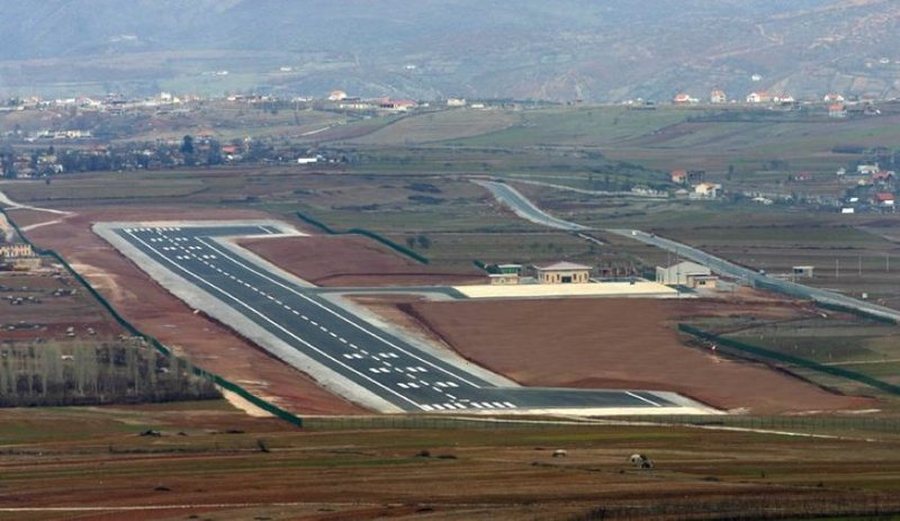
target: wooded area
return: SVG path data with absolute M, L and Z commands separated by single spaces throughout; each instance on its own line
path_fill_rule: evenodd
M 84 405 L 123 403 L 143 403 L 216 398 L 220 396 L 211 380 L 194 375 L 192 366 L 186 361 L 166 356 L 146 347 L 117 344 L 90 345 L 59 343 L 11 344 L 0 347 L 0 407 Z

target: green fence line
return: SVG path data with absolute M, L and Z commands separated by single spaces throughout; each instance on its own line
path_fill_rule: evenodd
M 298 211 L 295 215 L 303 221 L 330 235 L 361 235 L 376 241 L 385 246 L 422 264 L 430 264 L 430 259 L 407 247 L 397 243 L 382 235 L 370 230 L 362 228 L 353 228 L 343 231 L 339 231 L 332 228 L 326 224 L 310 216 Z
M 279 418 L 299 427 L 303 427 L 303 419 L 251 393 L 242 387 L 218 375 L 195 366 L 191 362 L 173 354 L 171 350 L 153 336 L 142 332 L 122 316 L 118 312 L 99 292 L 60 255 L 55 251 L 37 247 L 23 234 L 21 230 L 4 209 L 0 208 L 0 212 L 4 215 L 22 241 L 30 245 L 37 254 L 52 257 L 62 265 L 120 325 L 133 336 L 140 338 L 159 352 L 167 356 L 186 362 L 195 376 L 212 380 L 217 385 L 236 394 L 247 401 Z
M 422 255 L 405 246 L 398 244 L 383 236 L 375 232 L 360 228 L 353 228 L 346 231 L 347 234 L 353 234 L 362 235 L 372 239 L 422 264 L 429 264 L 430 260 Z
M 608 419 L 636 423 L 659 424 L 676 424 L 698 426 L 777 430 L 787 429 L 810 432 L 847 431 L 871 431 L 895 433 L 900 432 L 900 418 L 869 417 L 863 416 L 844 417 L 836 416 L 763 416 L 717 415 L 707 416 L 685 415 L 633 416 L 627 415 Z
M 678 330 L 702 339 L 715 342 L 719 345 L 756 356 L 806 368 L 815 371 L 855 381 L 900 396 L 900 387 L 877 379 L 870 376 L 838 367 L 825 365 L 814 361 L 786 354 L 707 332 L 686 324 L 678 324 Z
M 887 324 L 896 325 L 899 323 L 889 318 L 865 312 L 865 311 L 858 309 L 831 303 L 816 302 L 816 305 L 821 308 L 833 311 L 847 313 L 863 318 Z
M 296 212 L 296 216 L 303 221 L 317 228 L 330 235 L 338 234 L 338 232 L 330 227 L 324 223 L 312 217 L 302 213 L 303 212 Z

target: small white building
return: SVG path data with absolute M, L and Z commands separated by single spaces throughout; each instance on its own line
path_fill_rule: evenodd
M 704 182 L 700 183 L 694 187 L 694 197 L 706 198 L 715 199 L 719 194 L 719 190 L 721 190 L 721 185 L 713 183 Z
M 711 271 L 708 267 L 688 261 L 683 261 L 668 267 L 656 267 L 656 282 L 665 285 L 678 285 L 692 287 L 696 287 L 698 281 L 705 281 L 701 286 L 706 286 L 710 277 L 714 278 Z
M 328 99 L 330 101 L 341 101 L 347 98 L 348 96 L 346 92 L 341 90 L 334 90 L 329 94 Z
M 797 265 L 792 267 L 792 274 L 794 278 L 814 278 L 814 271 L 815 267 L 811 265 Z
M 876 173 L 880 171 L 880 167 L 878 163 L 872 164 L 861 164 L 857 166 L 857 174 L 862 175 L 871 175 Z
M 727 103 L 728 99 L 726 94 L 723 90 L 719 89 L 713 89 L 710 94 L 710 103 L 715 104 L 720 104 Z

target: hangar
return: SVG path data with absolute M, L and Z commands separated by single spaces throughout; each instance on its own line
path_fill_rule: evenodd
M 656 267 L 656 282 L 665 285 L 679 285 L 693 287 L 698 282 L 702 280 L 706 286 L 712 274 L 711 270 L 707 267 L 693 262 L 684 261 L 667 267 Z

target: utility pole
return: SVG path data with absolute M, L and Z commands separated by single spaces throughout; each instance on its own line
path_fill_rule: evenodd
M 838 279 L 839 277 L 839 259 L 836 258 L 835 261 L 835 278 Z
M 859 255 L 858 258 L 858 277 L 861 277 L 862 275 L 861 262 L 861 255 Z

